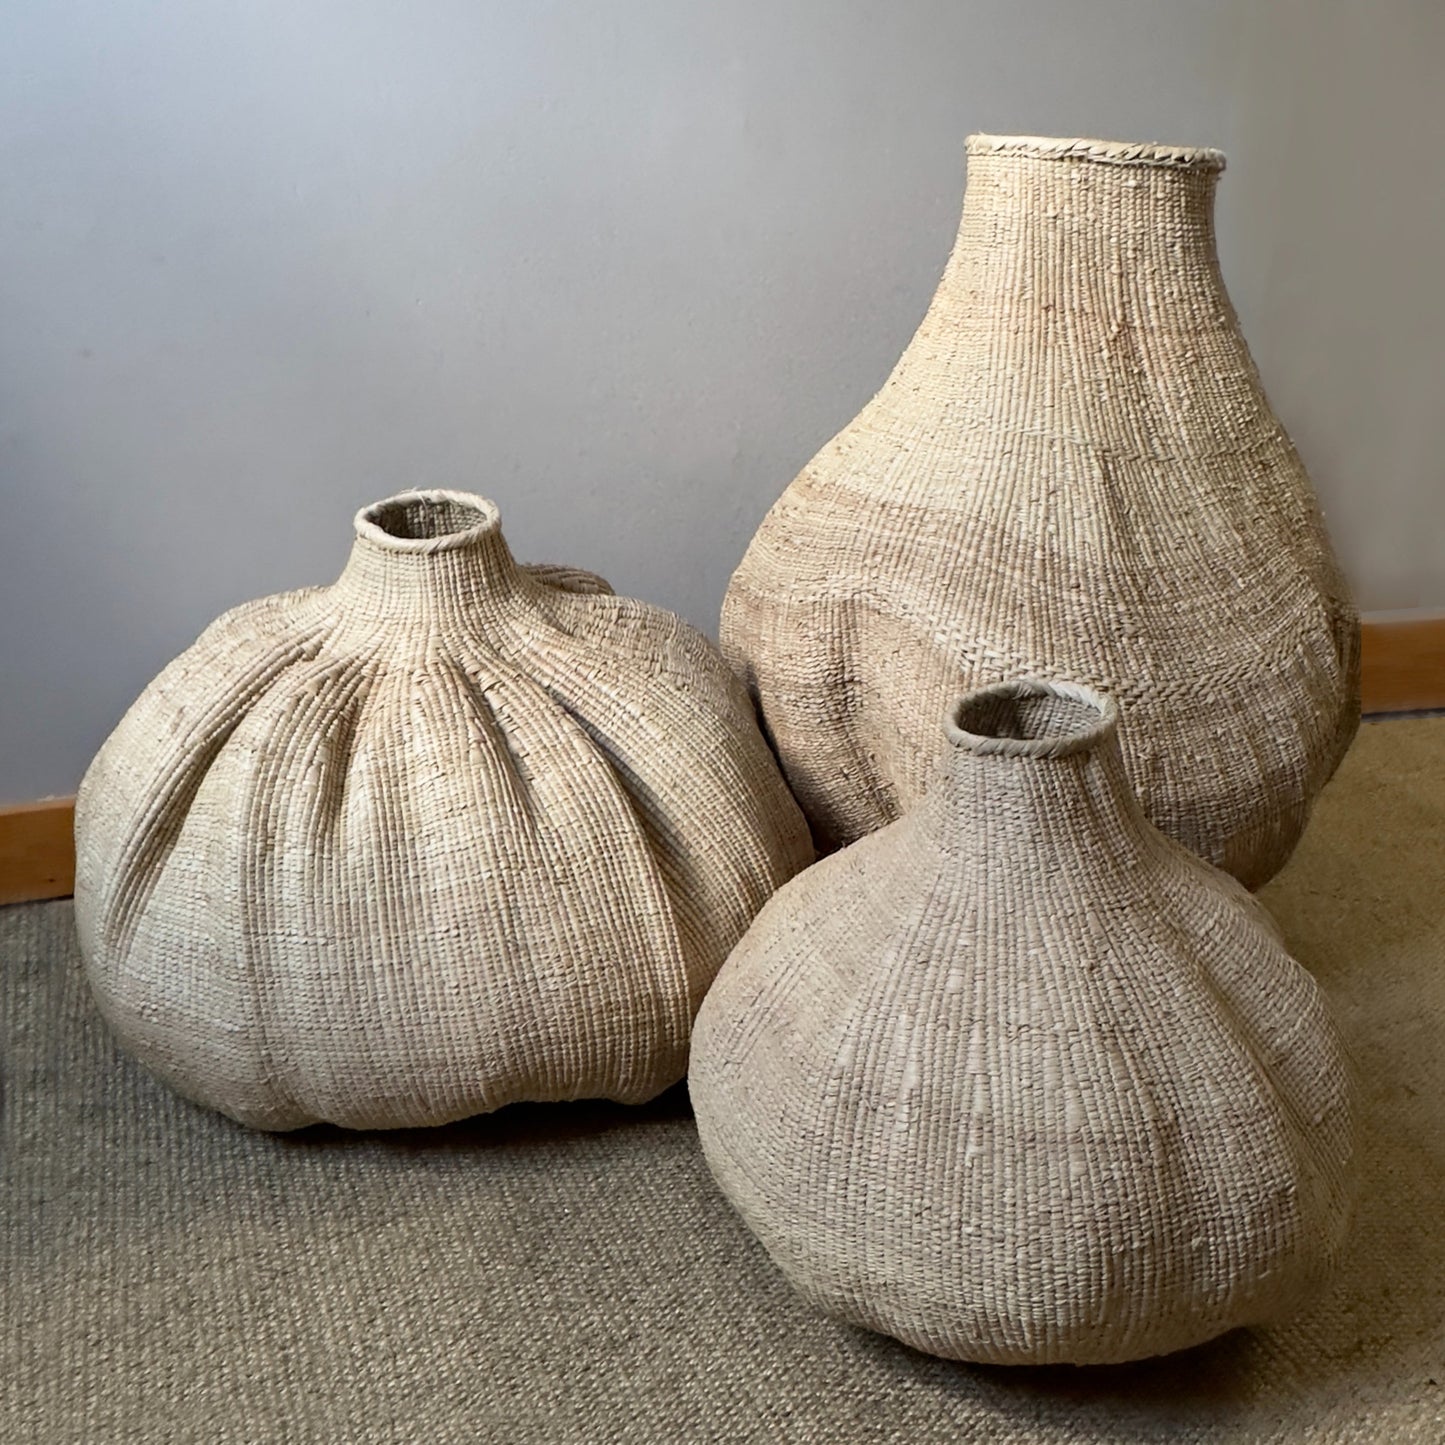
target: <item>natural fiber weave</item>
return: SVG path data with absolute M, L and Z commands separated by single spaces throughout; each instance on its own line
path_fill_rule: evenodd
M 1113 1363 L 1179 1350 L 1241 1325 L 1276 1320 L 1310 1294 L 1334 1265 L 1345 1233 L 1351 1144 L 1349 1086 L 1340 1046 L 1315 984 L 1289 956 L 1265 910 L 1238 884 L 1165 837 L 1146 820 L 1125 780 L 1111 702 L 1083 687 L 1029 682 L 982 689 L 959 702 L 936 785 L 914 812 L 802 874 L 773 897 L 723 968 L 697 1019 L 689 1080 L 703 1147 L 719 1183 L 786 1275 L 827 1312 L 947 1357 L 1002 1364 Z
M 523 1099 L 648 1099 L 683 1076 L 691 1018 L 722 960 L 772 890 L 812 858 L 807 830 L 756 727 L 746 696 L 713 646 L 670 613 L 611 593 L 590 573 L 515 565 L 491 504 L 463 493 L 408 493 L 361 512 L 350 562 L 335 586 L 270 597 L 227 613 L 149 687 L 99 753 L 78 794 L 76 910 L 91 983 L 104 1014 L 128 1050 L 182 1092 L 253 1126 L 288 1130 L 320 1119 L 368 1129 L 442 1123 Z
M 1358 720 L 1358 624 L 1298 455 L 1268 406 L 1217 269 L 1211 205 L 1223 158 L 1217 151 L 1024 137 L 970 137 L 969 182 L 958 240 L 925 320 L 881 392 L 818 454 L 770 511 L 731 583 L 722 618 L 723 649 L 751 686 L 790 783 L 822 842 L 844 844 L 901 815 L 922 793 L 934 753 L 934 720 L 959 690 L 1026 674 L 1086 680 L 1121 699 L 1129 721 L 1125 761 L 1151 818 L 1174 837 L 1255 887 L 1282 866 Z
M 0 1431 L 6 1445 L 613 1445 L 1439 1445 L 1445 1437 L 1445 1048 L 1445 909 L 1445 719 L 1369 723 L 1321 800 L 1295 858 L 1263 896 L 1338 1017 L 1361 1077 L 1359 1213 L 1335 1284 L 1288 1326 L 1234 1333 L 1197 1351 L 1110 1369 L 961 1366 L 827 1319 L 793 1292 L 711 1181 L 679 1090 L 639 1109 L 599 1103 L 520 1105 L 476 1120 L 414 1133 L 255 1133 L 181 1100 L 122 1055 L 90 1005 L 66 902 L 0 908 Z

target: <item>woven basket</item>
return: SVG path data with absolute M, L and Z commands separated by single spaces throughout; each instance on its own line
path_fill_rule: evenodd
M 1325 1277 L 1341 1248 L 1349 1208 L 1350 1084 L 1336 1034 L 1312 979 L 1289 957 L 1264 909 L 1239 885 L 1150 826 L 1127 784 L 1110 699 L 1068 683 L 1026 682 L 984 688 L 957 704 L 934 787 L 911 814 L 804 872 L 773 897 L 727 962 L 697 1017 L 689 1082 L 704 1149 L 716 1179 L 784 1272 L 827 1312 L 943 1356 L 993 1363 L 1119 1362 L 1176 1350 L 1289 1311 Z
M 921 795 L 935 749 L 931 722 L 960 690 L 1020 675 L 1076 677 L 1117 696 L 1130 718 L 1125 763 L 1153 821 L 1254 888 L 1289 857 L 1315 797 L 1351 741 L 1358 718 L 1358 623 L 1297 454 L 1268 406 L 1217 269 L 1211 205 L 1223 158 L 1214 151 L 974 135 L 969 141 L 969 184 L 958 240 L 926 319 L 881 392 L 807 467 L 768 514 L 729 587 L 722 619 L 723 650 L 750 685 L 794 791 L 824 845 L 847 843 L 900 815 Z
M 321 1120 L 368 1129 L 436 1124 L 524 1099 L 648 1099 L 683 1076 L 692 1017 L 723 958 L 773 889 L 812 859 L 806 828 L 758 731 L 746 696 L 713 646 L 669 612 L 611 595 L 591 574 L 514 563 L 492 504 L 461 493 L 421 492 L 396 497 L 359 513 L 353 554 L 336 585 L 268 598 L 228 612 L 150 686 L 100 751 L 78 794 L 76 907 L 82 948 L 99 1006 L 127 1049 L 175 1088 L 250 1125 L 281 1130 Z

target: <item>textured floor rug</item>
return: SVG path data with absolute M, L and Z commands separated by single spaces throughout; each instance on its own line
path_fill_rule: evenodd
M 117 1053 L 89 1006 L 78 970 L 68 902 L 0 908 L 0 1440 L 7 1442 L 609 1442 L 810 1441 L 1149 1442 L 1445 1442 L 1445 719 L 1367 724 L 1289 868 L 1263 895 L 1332 1000 L 1358 1062 L 1364 1094 L 1362 1195 L 1351 1254 L 1334 1290 L 1288 1328 L 1235 1335 L 1182 1356 L 1111 1370 L 1003 1370 L 952 1365 L 819 1318 L 793 1296 L 711 1186 L 681 1090 L 640 1111 L 597 1105 L 522 1107 L 440 1131 L 356 1136 L 323 1127 L 280 1138 L 254 1134 L 175 1098 Z

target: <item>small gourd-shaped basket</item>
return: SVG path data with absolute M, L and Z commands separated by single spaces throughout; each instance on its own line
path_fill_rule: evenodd
M 1193 1346 L 1235 1326 L 1267 1322 L 1293 1308 L 1329 1273 L 1345 1234 L 1351 1142 L 1350 1084 L 1340 1044 L 1316 984 L 1290 957 L 1266 912 L 1239 884 L 1174 843 L 1147 821 L 1125 778 L 1114 702 L 1082 686 L 1025 680 L 967 694 L 949 714 L 946 753 L 924 800 L 905 817 L 809 869 L 773 896 L 724 966 L 697 1019 L 689 1081 L 703 1146 L 716 1179 L 780 1267 L 807 1296 L 834 1315 L 943 1356 L 993 1363 L 1118 1362 Z

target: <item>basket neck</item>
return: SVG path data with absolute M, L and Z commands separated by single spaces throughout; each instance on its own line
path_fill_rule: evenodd
M 516 562 L 504 538 L 496 506 L 482 498 L 457 491 L 406 492 L 363 509 L 355 519 L 355 540 L 346 566 L 331 593 L 346 618 L 365 624 L 393 622 L 403 627 L 471 627 L 486 616 L 515 610 L 535 589 Z
M 1117 736 L 1117 714 L 1112 702 L 1087 688 L 1071 684 L 1029 680 L 981 689 L 958 700 L 945 723 L 948 743 L 932 786 L 916 817 L 944 853 L 984 869 L 1077 868 L 1096 870 L 1102 861 L 1131 860 L 1135 865 L 1157 845 L 1157 834 L 1148 823 L 1128 781 Z
M 1234 318 L 1218 270 L 1214 224 L 1214 198 L 1223 158 L 1216 152 L 1004 137 L 972 137 L 969 144 L 968 183 L 960 228 L 943 286 L 964 289 L 974 306 L 1006 323 L 1017 317 L 1094 315 L 1108 327 L 1192 328 Z

